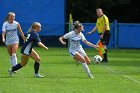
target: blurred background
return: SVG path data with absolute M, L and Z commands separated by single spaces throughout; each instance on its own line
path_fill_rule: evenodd
M 87 32 L 92 30 L 92 29 L 95 25 L 97 19 L 96 12 L 96 8 L 102 8 L 104 12 L 108 17 L 110 21 L 111 32 L 111 36 L 110 43 L 108 47 L 111 48 L 140 48 L 140 40 L 139 42 L 140 36 L 139 38 L 140 32 L 140 10 L 139 6 L 140 2 L 139 0 L 22 0 L 24 1 L 18 0 L 2 0 L 0 4 L 0 27 L 2 28 L 3 23 L 6 16 L 11 11 L 16 13 L 16 19 L 20 24 L 24 33 L 27 34 L 27 31 L 32 23 L 33 22 L 37 21 L 41 23 L 42 25 L 42 31 L 39 33 L 43 43 L 50 47 L 61 47 L 63 46 L 59 43 L 58 38 L 68 32 L 69 32 L 69 25 L 70 27 L 69 21 L 70 21 L 69 17 L 70 13 L 72 16 L 72 20 L 74 21 L 78 20 L 83 23 L 83 24 L 85 28 L 84 34 Z M 97 33 L 95 33 L 91 35 L 85 35 L 88 41 L 95 43 L 99 40 L 99 37 Z M 0 31 L 0 38 L 1 40 L 1 35 L 2 31 Z M 88 48 L 88 47 L 83 44 L 83 47 Z M 3 45 L 1 41 L 0 39 L 0 45 Z M 23 41 L 21 40 L 20 44 L 22 45 Z

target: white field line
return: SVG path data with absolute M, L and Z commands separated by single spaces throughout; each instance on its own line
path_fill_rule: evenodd
M 129 80 L 139 84 L 140 82 L 137 80 L 132 78 L 132 77 L 125 75 L 121 75 L 122 74 L 118 72 L 113 70 L 110 68 L 106 66 L 101 65 L 103 66 L 103 67 L 109 71 L 114 74 L 120 75 L 120 76 Z

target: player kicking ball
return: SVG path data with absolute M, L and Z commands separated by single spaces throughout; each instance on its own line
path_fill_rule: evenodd
M 66 42 L 64 42 L 64 39 L 68 39 L 70 43 L 69 50 L 70 55 L 77 61 L 80 61 L 82 63 L 83 67 L 89 78 L 94 78 L 91 73 L 87 64 L 90 64 L 90 60 L 89 58 L 83 49 L 80 43 L 81 40 L 87 45 L 94 48 L 98 48 L 99 47 L 87 41 L 85 37 L 82 33 L 83 29 L 83 25 L 78 21 L 77 21 L 75 22 L 74 23 L 74 28 L 73 28 L 74 30 L 68 33 L 67 33 L 63 36 L 59 38 L 59 41 L 64 45 L 66 45 Z
M 41 28 L 41 24 L 38 22 L 34 22 L 31 26 L 28 32 L 27 36 L 26 41 L 22 47 L 21 50 L 21 63 L 18 64 L 12 67 L 12 69 L 7 70 L 9 71 L 9 75 L 12 76 L 13 76 L 13 72 L 18 70 L 22 68 L 22 67 L 26 65 L 29 59 L 29 57 L 33 59 L 34 61 L 35 59 L 34 67 L 35 73 L 35 77 L 41 78 L 45 77 L 43 76 L 38 73 L 40 65 L 40 58 L 38 54 L 33 50 L 33 46 L 36 42 L 40 47 L 42 47 L 47 50 L 49 49 L 42 43 L 41 44 L 41 39 L 39 37 L 38 32 L 40 32 Z

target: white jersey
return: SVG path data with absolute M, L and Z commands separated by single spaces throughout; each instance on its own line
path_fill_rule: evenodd
M 6 45 L 9 45 L 15 43 L 19 43 L 19 38 L 17 32 L 17 28 L 19 23 L 15 21 L 11 24 L 10 25 L 7 21 L 5 22 L 4 23 L 2 29 L 2 31 L 6 33 L 6 43 L 5 41 Z
M 69 47 L 69 52 L 74 51 L 79 51 L 82 47 L 80 43 L 81 39 L 82 41 L 86 40 L 85 36 L 80 32 L 81 33 L 77 34 L 73 31 L 70 32 L 64 35 L 65 40 L 66 39 L 69 39 L 70 44 Z

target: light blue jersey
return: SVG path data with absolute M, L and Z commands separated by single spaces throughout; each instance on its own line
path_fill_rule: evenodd
M 5 22 L 4 23 L 2 29 L 2 31 L 6 33 L 6 40 L 5 44 L 7 45 L 11 45 L 15 43 L 19 43 L 19 37 L 17 33 L 18 23 L 19 25 L 19 23 L 15 21 L 11 24 L 10 25 L 7 21 Z

